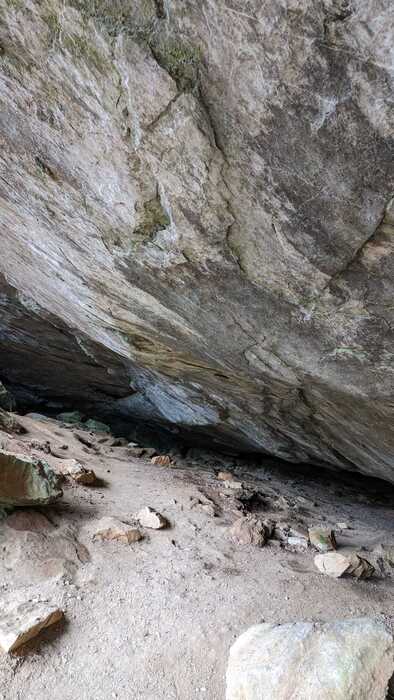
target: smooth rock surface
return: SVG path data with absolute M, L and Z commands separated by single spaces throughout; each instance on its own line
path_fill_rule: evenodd
M 12 652 L 39 634 L 45 628 L 59 622 L 64 617 L 63 612 L 55 606 L 45 603 L 27 601 L 27 602 L 10 606 L 5 610 L 0 610 L 0 647 L 6 652 Z
M 329 700 L 385 700 L 388 683 L 394 671 L 394 639 L 382 624 L 366 618 L 324 623 L 301 622 L 280 625 L 270 624 L 255 625 L 240 636 L 231 648 L 227 674 L 227 685 L 226 700 Z
M 118 7 L 116 2 L 0 0 L 0 89 L 2 97 L 0 171 L 0 377 L 23 401 L 65 399 L 98 417 L 119 416 L 127 422 L 156 423 L 195 438 L 300 462 L 326 463 L 394 481 L 393 360 L 393 177 L 390 141 L 392 134 L 392 0 L 323 0 L 280 0 L 237 3 L 137 0 Z
M 62 496 L 62 491 L 59 484 L 59 479 L 46 462 L 41 460 L 0 450 L 0 501 L 1 505 L 15 506 L 45 505 L 54 502 Z

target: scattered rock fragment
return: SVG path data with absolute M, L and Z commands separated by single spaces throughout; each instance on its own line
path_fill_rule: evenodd
M 137 515 L 137 519 L 143 527 L 155 529 L 162 529 L 168 527 L 169 524 L 167 519 L 154 509 L 150 507 L 144 507 Z
M 237 519 L 230 528 L 230 535 L 232 540 L 238 544 L 243 545 L 252 545 L 260 547 L 264 546 L 269 538 L 272 536 L 274 525 L 273 521 L 264 520 L 260 517 L 256 515 L 247 515 Z
M 71 478 L 79 484 L 91 486 L 97 484 L 98 480 L 96 475 L 94 471 L 90 469 L 87 469 L 75 459 L 70 459 L 64 461 L 61 466 L 61 472 Z
M 142 540 L 144 536 L 140 529 L 137 527 L 129 525 L 113 517 L 104 517 L 97 522 L 94 526 L 93 539 L 99 539 L 105 541 L 116 541 L 129 544 Z
M 226 488 L 235 489 L 242 489 L 243 487 L 243 483 L 239 481 L 233 480 L 226 480 L 224 481 L 224 485 Z
M 315 555 L 314 562 L 321 573 L 323 573 L 334 578 L 338 578 L 344 575 L 350 575 L 359 578 L 368 578 L 372 576 L 375 570 L 371 563 L 357 554 L 345 555 L 338 552 L 327 552 L 327 553 Z
M 340 522 L 336 524 L 336 529 L 339 530 L 344 530 L 351 529 L 348 523 L 346 522 Z
M 69 412 L 64 412 L 60 413 L 56 416 L 57 420 L 62 422 L 64 423 L 73 424 L 77 424 L 82 422 L 83 418 L 82 414 L 78 411 L 67 411 Z
M 106 424 L 100 421 L 94 420 L 95 419 L 90 419 L 86 421 L 85 426 L 86 429 L 93 432 L 104 433 L 109 433 L 111 432 L 111 428 Z
M 58 476 L 52 471 L 47 463 L 39 459 L 0 450 L 0 504 L 10 506 L 20 506 L 45 505 L 54 502 L 63 495 Z
M 137 458 L 141 457 L 144 453 L 144 448 L 138 446 L 132 445 L 129 444 L 127 450 L 128 454 L 132 457 L 136 457 Z
M 64 616 L 63 612 L 55 606 L 44 603 L 36 603 L 28 601 L 26 602 L 17 604 L 5 610 L 0 611 L 0 645 L 4 651 L 8 653 L 14 651 L 19 647 L 38 635 L 43 629 L 59 622 Z
M 335 536 L 335 532 L 330 529 L 319 527 L 314 527 L 308 529 L 309 538 L 311 545 L 315 547 L 319 551 L 323 553 L 336 550 L 337 546 Z
M 380 544 L 373 549 L 374 559 L 376 559 L 377 563 L 381 570 L 385 573 L 394 573 L 394 545 L 384 545 Z
M 162 466 L 170 466 L 171 464 L 171 460 L 169 456 L 167 455 L 159 455 L 151 458 L 151 463 L 155 465 Z
M 307 700 L 348 700 L 352 698 L 359 700 L 383 700 L 386 696 L 387 684 L 393 672 L 394 639 L 383 624 L 368 618 L 361 618 L 327 623 L 316 623 L 302 622 L 283 624 L 263 624 L 252 627 L 239 637 L 231 649 L 227 673 L 227 700 L 250 700 L 300 698 Z
M 357 554 L 352 554 L 349 558 L 349 568 L 345 573 L 361 579 L 370 578 L 375 572 L 375 568 L 369 561 L 362 557 Z
M 226 481 L 235 481 L 234 476 L 231 472 L 225 471 L 219 471 L 217 475 L 217 477 L 219 480 Z

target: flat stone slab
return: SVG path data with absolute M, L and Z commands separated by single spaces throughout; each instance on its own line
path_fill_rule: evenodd
M 59 479 L 46 462 L 39 459 L 0 450 L 0 504 L 4 506 L 21 506 L 44 505 L 54 502 L 63 495 L 60 485 Z
M 19 647 L 38 635 L 43 629 L 52 625 L 60 621 L 64 616 L 63 612 L 55 606 L 45 603 L 29 602 L 17 604 L 5 611 L 0 611 L 0 645 L 4 652 L 8 653 L 14 651 Z
M 227 687 L 226 700 L 309 700 L 385 700 L 388 683 L 394 671 L 394 639 L 383 624 L 368 618 L 361 618 L 329 623 L 317 623 L 301 622 L 285 624 L 263 624 L 254 626 L 241 635 L 231 648 L 227 674 Z

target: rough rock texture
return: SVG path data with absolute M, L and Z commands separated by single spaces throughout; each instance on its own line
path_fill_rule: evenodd
M 0 376 L 20 396 L 91 403 L 100 415 L 117 413 L 129 420 L 155 421 L 192 435 L 209 437 L 219 443 L 270 453 L 289 460 L 331 464 L 394 480 L 392 458 L 394 446 L 392 332 L 393 310 L 393 180 L 390 162 L 392 10 L 391 0 L 276 0 L 272 1 L 163 0 L 65 0 L 0 0 Z
M 62 496 L 59 479 L 46 462 L 23 455 L 17 455 L 0 449 L 0 504 L 7 506 L 45 505 L 53 502 Z
M 385 700 L 388 683 L 392 675 L 394 667 L 394 639 L 382 624 L 367 618 L 322 624 L 312 623 L 291 623 L 282 625 L 268 624 L 256 625 L 240 636 L 231 649 L 227 675 L 227 700 L 289 700 L 316 700 Z

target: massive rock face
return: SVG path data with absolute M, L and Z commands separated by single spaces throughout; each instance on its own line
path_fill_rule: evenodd
M 390 163 L 392 11 L 391 0 L 272 0 L 227 0 L 129 0 L 0 0 L 0 273 L 0 379 L 44 397 L 86 401 L 130 419 L 156 421 L 241 448 L 271 453 L 288 460 L 332 464 L 393 480 L 393 241 L 392 172 Z

